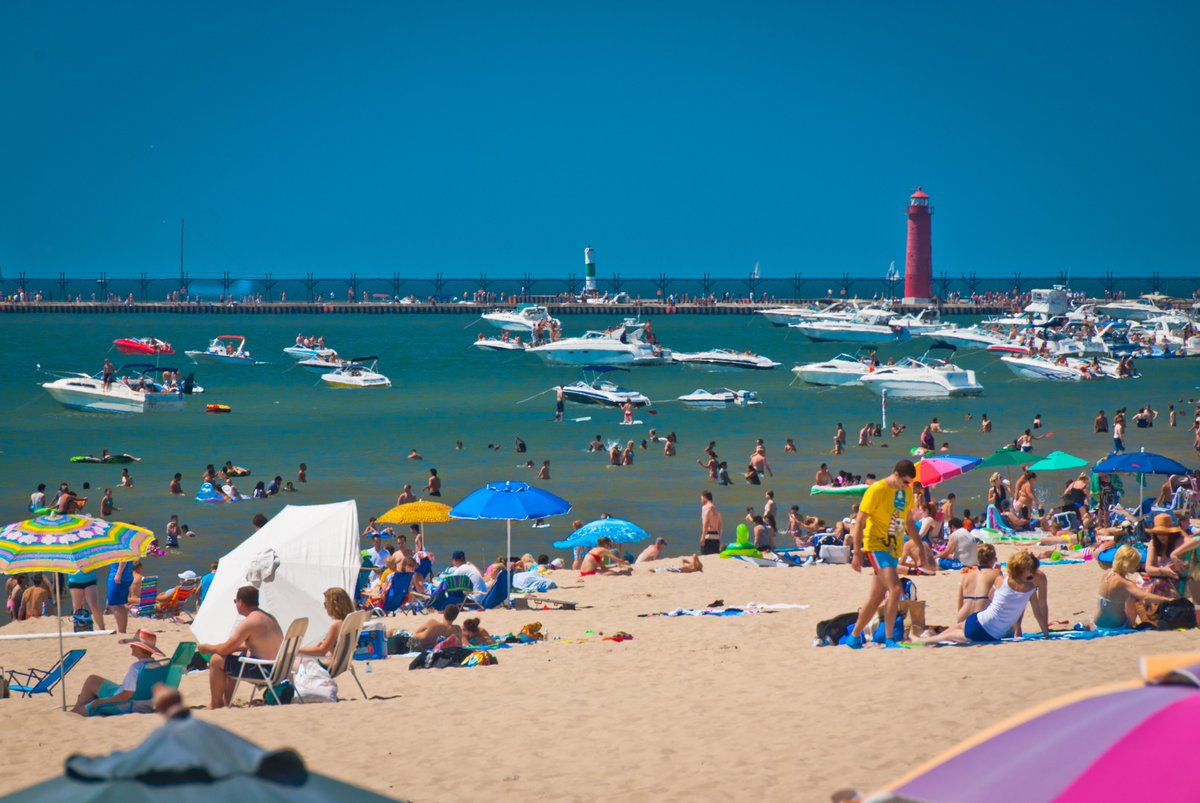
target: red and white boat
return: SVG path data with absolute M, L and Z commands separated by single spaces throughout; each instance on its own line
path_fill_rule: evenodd
M 122 338 L 112 341 L 114 345 L 120 353 L 127 354 L 176 354 L 170 343 L 155 338 L 147 337 L 145 338 Z

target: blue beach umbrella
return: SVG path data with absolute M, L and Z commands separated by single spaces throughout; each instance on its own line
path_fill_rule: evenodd
M 488 484 L 470 494 L 451 509 L 449 514 L 452 518 L 475 520 L 506 520 L 507 530 L 506 558 L 511 555 L 511 522 L 542 518 L 568 513 L 571 509 L 571 504 L 558 496 L 522 482 L 503 481 Z M 508 573 L 509 592 L 511 593 L 511 573 Z
M 1142 451 L 1112 455 L 1099 462 L 1091 469 L 1094 474 L 1124 473 L 1137 474 L 1139 487 L 1139 516 L 1140 516 L 1144 490 L 1144 481 L 1140 475 L 1149 474 L 1169 475 L 1190 474 L 1190 469 L 1167 456 Z
M 574 532 L 566 539 L 554 542 L 554 547 L 558 549 L 572 549 L 576 547 L 596 547 L 600 538 L 607 537 L 615 543 L 629 543 L 648 539 L 650 534 L 637 525 L 623 519 L 607 518 L 590 522 Z

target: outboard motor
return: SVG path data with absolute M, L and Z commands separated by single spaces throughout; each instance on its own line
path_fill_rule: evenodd
M 186 395 L 191 395 L 195 384 L 194 377 L 194 373 L 189 373 L 185 378 L 182 384 L 182 393 Z

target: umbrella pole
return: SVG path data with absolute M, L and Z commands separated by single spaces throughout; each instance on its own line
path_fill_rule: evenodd
M 56 611 L 56 618 L 58 625 L 58 640 L 60 648 L 60 684 L 62 705 L 62 709 L 65 713 L 66 707 L 65 674 L 62 669 L 62 664 L 65 654 L 62 631 L 62 614 L 60 600 L 60 576 L 54 575 Z
M 506 520 L 507 534 L 507 550 L 505 555 L 506 579 L 508 587 L 507 592 L 506 607 L 511 607 L 512 603 L 511 599 L 512 581 L 512 571 L 510 562 L 511 554 L 511 520 Z

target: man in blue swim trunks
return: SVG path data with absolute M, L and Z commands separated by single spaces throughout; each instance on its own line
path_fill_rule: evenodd
M 886 596 L 884 607 L 884 625 L 889 630 L 896 617 L 902 593 L 898 567 L 905 534 L 914 541 L 919 537 L 909 514 L 914 505 L 912 485 L 916 477 L 916 469 L 911 460 L 900 460 L 890 475 L 872 484 L 865 493 L 851 529 L 854 548 L 852 568 L 859 573 L 868 561 L 875 572 L 868 598 L 859 613 L 858 620 L 844 643 L 853 648 L 862 648 L 864 630 Z

